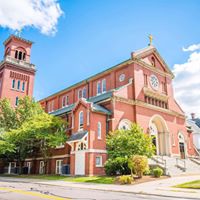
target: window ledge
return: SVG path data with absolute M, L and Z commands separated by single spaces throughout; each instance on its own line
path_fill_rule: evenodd
M 105 167 L 102 165 L 96 165 L 96 167 L 101 168 Z
M 20 90 L 12 88 L 10 89 L 17 92 L 19 92 L 24 93 L 25 91 Z
M 65 145 L 60 145 L 62 146 L 56 146 L 56 149 L 60 149 L 65 147 Z

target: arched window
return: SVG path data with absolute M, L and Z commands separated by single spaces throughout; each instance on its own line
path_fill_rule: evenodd
M 102 93 L 106 92 L 106 79 L 103 79 L 102 82 Z
M 15 79 L 13 79 L 12 82 L 12 87 L 14 90 L 15 86 Z
M 97 95 L 101 94 L 101 82 L 99 80 L 97 83 Z
M 66 99 L 65 95 L 62 99 L 62 107 L 65 107 L 66 105 Z
M 153 57 L 152 56 L 151 61 L 152 66 L 156 67 L 155 66 L 155 58 Z
M 16 50 L 15 53 L 15 59 L 18 59 L 18 50 Z
M 20 90 L 20 80 L 18 80 L 17 87 L 18 90 Z
M 27 59 L 26 58 L 26 54 L 24 52 L 23 54 L 23 60 Z
M 82 91 L 82 97 L 85 98 L 86 98 L 86 88 L 84 87 Z
M 101 137 L 102 133 L 101 126 L 101 122 L 98 122 L 98 123 L 97 127 L 98 125 L 97 129 L 98 127 L 97 134 L 97 138 L 100 139 L 101 139 L 102 135 Z
M 23 52 L 19 51 L 19 55 L 18 59 L 21 60 L 22 60 L 22 53 Z
M 83 111 L 80 111 L 79 116 L 79 129 L 83 129 Z
M 10 56 L 10 51 L 11 51 L 9 47 L 8 47 L 5 53 L 5 56 Z

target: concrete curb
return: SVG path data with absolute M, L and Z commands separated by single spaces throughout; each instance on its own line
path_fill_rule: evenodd
M 39 184 L 49 186 L 55 186 L 64 188 L 66 187 L 70 187 L 75 188 L 89 190 L 87 189 L 94 190 L 105 191 L 125 193 L 133 194 L 138 195 L 149 195 L 159 197 L 163 197 L 174 198 L 181 199 L 185 198 L 186 199 L 197 200 L 197 199 L 199 200 L 199 197 L 189 197 L 173 195 L 167 195 L 154 193 L 142 192 L 129 191 L 119 190 L 106 189 L 98 188 L 82 187 L 80 185 L 76 186 L 72 184 L 73 185 L 68 186 L 60 185 L 52 183 L 49 181 L 45 183 L 46 182 L 40 182 L 40 180 L 35 179 L 31 179 L 31 181 L 25 180 L 20 181 L 16 180 L 12 180 L 12 182 L 19 182 L 24 183 Z M 3 180 L 0 180 L 0 182 L 2 181 L 3 183 Z M 6 180 L 4 181 L 8 181 L 10 180 Z M 71 183 L 69 182 L 65 181 L 68 183 Z M 78 182 L 77 184 L 79 184 Z M 87 185 L 86 183 L 85 185 Z M 168 191 L 167 189 L 166 191 Z M 170 190 L 169 192 L 171 192 Z M 186 193 L 185 191 L 184 193 Z M 34 182 L 31 182 L 32 181 Z

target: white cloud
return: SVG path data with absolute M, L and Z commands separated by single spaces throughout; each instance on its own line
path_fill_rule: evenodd
M 181 64 L 175 64 L 173 68 L 173 71 L 175 75 L 174 85 L 176 98 L 188 116 L 189 114 L 193 112 L 197 114 L 200 118 L 200 52 L 195 51 L 190 54 L 188 59 L 185 63 Z M 196 45 L 192 45 L 190 46 L 194 46 Z
M 59 18 L 63 13 L 57 0 L 0 0 L 0 26 L 5 28 L 9 28 L 13 30 L 19 30 L 25 27 L 31 26 L 32 27 L 39 29 L 42 33 L 47 35 L 51 35 L 55 34 L 57 30 L 56 27 Z
M 200 44 L 194 44 L 192 45 L 188 46 L 190 47 L 184 48 L 183 46 L 182 50 L 186 52 L 187 51 L 195 51 L 200 49 Z

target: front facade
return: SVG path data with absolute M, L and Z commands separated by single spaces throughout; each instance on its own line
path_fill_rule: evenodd
M 187 131 L 184 113 L 174 98 L 172 80 L 174 77 L 171 71 L 158 52 L 155 47 L 151 45 L 143 49 L 132 53 L 129 59 L 111 68 L 48 97 L 39 102 L 48 113 L 65 118 L 68 123 L 68 131 L 69 139 L 66 144 L 54 150 L 53 156 L 51 159 L 50 173 L 55 173 L 57 168 L 61 167 L 58 162 L 62 162 L 62 166 L 65 165 L 69 167 L 71 175 L 101 175 L 105 174 L 103 166 L 107 158 L 106 149 L 106 134 L 117 129 L 127 129 L 132 122 L 138 123 L 143 128 L 145 133 L 151 135 L 156 148 L 156 154 L 170 156 L 178 157 L 183 159 L 197 154 L 196 153 L 193 144 L 193 138 L 190 132 Z
M 61 117 L 68 122 L 68 127 L 67 134 L 69 138 L 66 144 L 62 144 L 55 149 L 52 149 L 52 155 L 49 161 L 48 168 L 48 172 L 52 174 L 93 175 L 104 175 L 104 164 L 107 158 L 106 145 L 106 136 L 109 131 L 113 131 L 117 129 L 128 129 L 132 122 L 138 123 L 143 128 L 145 133 L 150 135 L 156 147 L 156 154 L 184 158 L 196 155 L 193 145 L 193 139 L 191 133 L 186 127 L 184 113 L 174 98 L 172 83 L 173 75 L 169 68 L 154 46 L 150 45 L 143 49 L 132 53 L 129 59 L 121 63 L 54 94 L 40 101 L 44 110 L 50 114 Z M 10 88 L 4 88 L 11 85 L 5 84 L 5 80 L 13 81 L 13 77 L 25 77 L 23 76 L 16 76 L 22 69 L 17 65 L 10 67 L 10 63 L 5 58 L 1 65 L 0 72 L 1 81 L 0 98 L 9 97 L 15 106 L 16 98 L 22 94 L 31 96 L 35 69 L 23 68 L 24 75 L 29 75 L 29 82 L 25 85 L 30 88 L 23 93 Z M 44 173 L 44 162 L 43 158 L 38 157 L 36 158 L 27 158 L 25 164 L 28 168 L 28 173 Z M 5 55 L 14 56 L 14 47 L 9 50 L 10 44 L 16 40 L 20 40 L 14 36 L 13 39 L 7 41 Z M 30 56 L 29 50 L 23 47 Z M 24 45 L 31 45 L 25 41 Z M 29 62 L 29 56 L 23 58 L 26 58 Z M 16 163 L 10 163 L 11 166 Z

